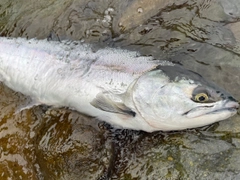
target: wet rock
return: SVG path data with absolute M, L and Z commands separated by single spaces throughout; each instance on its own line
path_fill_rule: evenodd
M 0 89 L 0 96 L 1 94 L 0 103 L 1 114 L 0 117 L 0 140 L 1 144 L 0 151 L 0 167 L 1 171 L 0 175 L 0 179 L 38 179 L 38 175 L 41 176 L 41 172 L 38 172 L 38 164 L 36 160 L 35 152 L 33 144 L 34 138 L 34 131 L 38 129 L 41 122 L 31 111 L 26 110 L 22 112 L 15 114 L 14 113 L 19 105 L 25 100 L 25 97 L 22 95 L 12 91 L 1 84 Z
M 116 33 L 122 33 L 129 30 L 142 25 L 147 21 L 153 16 L 157 14 L 160 10 L 166 7 L 166 6 L 174 3 L 174 1 L 160 0 L 147 0 L 149 1 L 143 0 L 134 0 L 136 1 L 126 2 L 121 5 L 125 6 L 121 12 L 117 15 L 113 24 L 113 28 Z
M 64 9 L 68 7 L 71 2 L 63 1 L 44 1 L 34 2 L 30 0 L 24 2 L 20 1 L 13 3 L 9 1 L 1 2 L 1 14 L 6 14 L 2 18 L 6 20 L 1 27 L 1 34 L 5 36 L 12 36 L 17 37 L 19 36 L 32 38 L 35 37 L 41 38 L 45 38 L 49 35 L 53 28 L 54 24 L 54 20 L 61 14 Z M 8 15 L 11 14 L 11 16 Z
M 240 22 L 234 22 L 236 23 L 231 23 L 227 25 L 233 33 L 235 38 L 239 43 L 240 41 L 240 31 L 239 30 L 240 26 Z
M 227 1 L 221 0 L 218 2 L 223 8 L 225 13 L 230 16 L 233 17 L 234 20 L 235 18 L 238 19 L 240 15 L 240 5 L 238 0 L 231 0 Z
M 61 111 L 57 110 L 52 110 L 43 118 L 45 123 L 43 125 L 37 136 L 36 143 L 36 157 L 45 180 L 46 179 L 97 179 L 105 172 L 109 164 L 109 159 L 111 156 L 111 146 L 105 141 L 104 132 L 101 132 L 97 125 L 100 122 L 80 115 L 77 113 L 64 110 Z
M 42 107 L 37 107 L 27 110 L 15 115 L 18 105 L 23 105 L 27 98 L 1 85 L 0 90 L 0 120 L 0 135 L 1 145 L 0 168 L 5 172 L 0 174 L 0 178 L 8 179 L 105 179 L 109 177 L 115 179 L 239 179 L 239 158 L 240 136 L 239 115 L 224 121 L 202 128 L 177 132 L 163 132 L 149 133 L 125 130 L 115 130 L 107 127 L 96 120 L 65 109 L 53 109 L 45 111 Z M 166 59 L 180 64 L 203 75 L 206 79 L 214 81 L 239 99 L 239 71 L 240 66 L 239 51 L 239 23 L 235 22 L 239 17 L 239 4 L 237 0 L 226 1 L 166 1 L 146 0 L 120 1 L 68 1 L 64 0 L 56 1 L 24 1 L 12 2 L 4 0 L 0 2 L 0 31 L 2 36 L 28 37 L 47 38 L 50 34 L 54 34 L 53 40 L 69 39 L 74 40 L 80 40 L 89 43 L 101 42 L 105 45 L 140 51 L 142 55 L 151 55 L 159 59 Z

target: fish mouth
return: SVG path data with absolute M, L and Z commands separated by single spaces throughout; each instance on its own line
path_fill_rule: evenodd
M 223 111 L 230 111 L 234 112 L 238 110 L 239 106 L 239 102 L 233 101 L 227 100 L 229 101 L 226 101 L 224 105 L 226 107 L 219 109 L 215 110 L 208 113 L 205 114 L 208 114 L 217 113 Z
M 238 108 L 232 107 L 234 108 L 224 108 L 216 110 L 206 113 L 204 114 L 212 114 L 216 113 L 216 114 L 222 111 L 228 111 L 232 112 L 230 111 L 235 112 L 236 111 L 237 113 Z
M 229 100 L 227 100 L 223 105 L 223 107 L 222 108 L 218 106 L 219 107 L 214 107 L 214 105 L 204 106 L 196 107 L 182 114 L 182 115 L 187 116 L 194 117 L 192 116 L 196 117 L 203 116 L 203 115 L 216 114 L 226 111 L 227 111 L 231 113 L 236 113 L 239 107 L 239 103 L 235 101 Z M 202 113 L 195 113 L 198 111 L 202 111 Z M 210 108 L 213 108 L 213 110 L 210 110 Z

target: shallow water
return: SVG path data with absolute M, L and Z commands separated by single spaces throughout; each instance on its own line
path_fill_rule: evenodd
M 41 106 L 15 114 L 17 108 L 23 104 L 29 98 L 0 85 L 0 143 L 0 179 L 123 179 L 127 180 L 182 179 L 240 179 L 240 116 L 238 115 L 225 121 L 201 128 L 176 132 L 165 133 L 161 132 L 149 133 L 126 130 L 114 130 L 106 124 L 66 109 L 53 109 Z M 138 51 L 144 55 L 151 55 L 159 59 L 167 59 L 181 64 L 188 68 L 198 72 L 208 79 L 212 80 L 230 92 L 239 100 L 240 74 L 240 60 L 239 55 L 240 29 L 240 3 L 236 0 L 225 1 L 221 0 L 177 0 L 126 0 L 122 1 L 104 0 L 97 1 L 51 0 L 44 0 L 38 1 L 28 0 L 12 2 L 5 0 L 0 0 L 0 30 L 1 36 L 6 36 L 36 38 L 45 38 L 50 37 L 54 40 L 68 39 L 81 41 L 95 44 L 97 48 L 104 46 L 120 47 Z

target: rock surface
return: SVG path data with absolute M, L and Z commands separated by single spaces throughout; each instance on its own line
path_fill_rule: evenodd
M 177 132 L 164 132 L 149 133 L 126 130 L 115 130 L 105 124 L 94 119 L 66 109 L 48 109 L 43 106 L 37 107 L 15 114 L 18 107 L 25 102 L 28 98 L 1 85 L 0 90 L 0 153 L 0 179 L 99 179 L 149 180 L 160 179 L 218 179 L 231 180 L 240 178 L 240 122 L 240 116 L 236 115 L 228 120 L 205 127 L 196 129 Z M 69 39 L 92 43 L 102 46 L 110 46 L 139 51 L 142 55 L 151 55 L 159 59 L 165 59 L 182 64 L 186 67 L 200 73 L 206 78 L 212 80 L 240 99 L 239 89 L 240 85 L 240 51 L 239 47 L 240 37 L 239 28 L 240 6 L 238 0 L 225 1 L 221 0 L 206 1 L 202 0 L 169 0 L 125 0 L 121 1 L 105 0 L 94 1 L 80 0 L 43 0 L 39 1 L 21 0 L 15 2 L 3 0 L 0 3 L 0 30 L 1 36 L 6 36 L 36 38 L 45 38 L 49 37 L 53 40 Z

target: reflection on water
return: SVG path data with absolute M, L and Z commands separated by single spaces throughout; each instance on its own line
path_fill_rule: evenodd
M 97 120 L 66 109 L 53 109 L 42 106 L 16 113 L 19 107 L 26 102 L 28 98 L 1 85 L 0 90 L 0 171 L 0 179 L 120 179 L 135 179 L 139 180 L 166 179 L 240 179 L 240 174 L 240 136 L 239 115 L 223 122 L 199 129 L 165 133 L 161 132 L 149 133 L 126 130 L 116 130 Z M 198 72 L 208 79 L 213 80 L 239 99 L 240 75 L 240 67 L 239 48 L 240 36 L 239 29 L 240 3 L 236 0 L 225 1 L 185 0 L 132 0 L 114 1 L 110 0 L 90 1 L 45 0 L 37 1 L 29 0 L 12 2 L 7 0 L 0 0 L 0 32 L 2 36 L 47 38 L 51 34 L 52 40 L 71 39 L 97 44 L 101 46 L 111 46 L 140 51 L 144 55 L 150 55 L 160 59 L 167 59 L 181 64 L 188 68 Z

